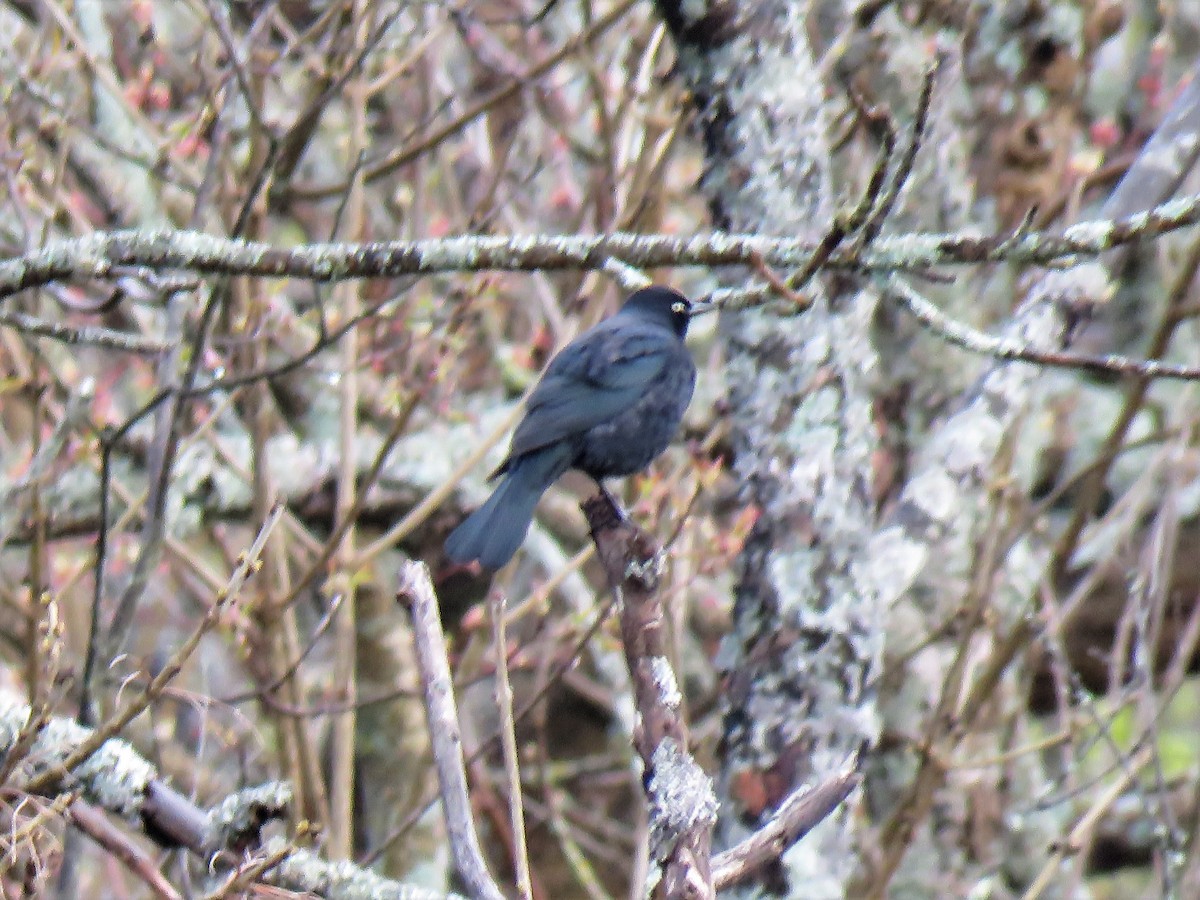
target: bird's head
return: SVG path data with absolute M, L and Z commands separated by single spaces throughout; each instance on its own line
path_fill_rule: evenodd
M 627 300 L 622 308 L 621 312 L 634 314 L 662 324 L 672 329 L 681 338 L 685 337 L 693 306 L 687 297 L 670 288 L 659 286 L 652 286 L 634 292 Z

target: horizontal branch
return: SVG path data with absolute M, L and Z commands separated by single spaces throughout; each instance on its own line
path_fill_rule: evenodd
M 166 351 L 170 345 L 164 340 L 110 329 L 100 326 L 70 326 L 15 311 L 0 311 L 0 326 L 10 327 L 19 332 L 49 338 L 69 345 L 80 346 L 94 346 L 124 352 L 146 355 L 153 355 Z
M 183 270 L 199 273 L 298 278 L 326 282 L 363 278 L 392 277 L 481 270 L 523 271 L 603 268 L 611 258 L 635 267 L 740 265 L 758 262 L 785 268 L 801 268 L 816 248 L 811 241 L 718 233 L 684 236 L 619 233 L 593 236 L 464 236 L 432 240 L 361 243 L 317 243 L 285 248 L 186 231 L 128 230 L 96 233 L 81 238 L 51 243 L 41 249 L 0 263 L 0 298 L 65 279 L 111 277 L 118 268 L 134 266 L 156 271 Z M 1133 240 L 1150 238 L 1200 222 L 1200 195 L 1190 195 L 1121 220 L 1078 223 L 1057 234 L 979 235 L 964 233 L 911 234 L 877 238 L 869 248 L 842 247 L 824 262 L 829 267 L 867 271 L 919 270 L 941 265 L 1001 261 L 1048 263 L 1081 256 L 1092 256 Z

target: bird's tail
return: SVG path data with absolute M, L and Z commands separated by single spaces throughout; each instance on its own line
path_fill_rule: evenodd
M 498 570 L 510 560 L 523 541 L 532 520 L 534 509 L 541 495 L 566 469 L 566 460 L 557 458 L 564 454 L 543 452 L 518 459 L 508 469 L 488 500 L 457 527 L 445 542 L 445 553 L 452 562 L 463 564 L 477 559 L 484 569 Z

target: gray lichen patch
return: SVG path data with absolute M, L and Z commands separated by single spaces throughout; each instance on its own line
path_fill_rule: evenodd
M 123 740 L 114 738 L 107 741 L 89 758 L 64 777 L 60 786 L 62 790 L 80 790 L 85 798 L 124 818 L 132 820 L 139 811 L 148 783 L 157 776 L 154 767 L 140 757 L 132 747 Z M 83 742 L 91 736 L 92 730 L 67 719 L 55 717 L 40 731 L 29 752 L 18 764 L 13 774 L 15 783 L 19 784 L 42 772 L 56 768 Z M 0 755 L 7 754 L 29 720 L 30 707 L 10 693 L 0 691 Z

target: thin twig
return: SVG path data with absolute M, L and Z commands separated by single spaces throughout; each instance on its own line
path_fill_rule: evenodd
M 462 748 L 462 740 L 436 595 L 426 566 L 419 562 L 407 562 L 400 572 L 398 598 L 410 611 L 419 671 L 425 695 L 425 708 L 451 848 L 459 871 L 473 896 L 494 900 L 504 900 L 504 896 L 488 871 L 473 821 Z
M 1036 900 L 1049 888 L 1065 859 L 1075 854 L 1098 825 L 1100 819 L 1119 798 L 1124 790 L 1151 758 L 1154 746 L 1147 746 L 1137 753 L 1119 778 L 1106 790 L 1097 796 L 1089 808 L 1078 821 L 1062 843 L 1055 847 L 1037 877 L 1022 896 L 1022 900 Z
M 884 283 L 884 291 L 923 325 L 950 343 L 965 350 L 1004 361 L 1020 361 L 1058 368 L 1072 369 L 1100 374 L 1126 376 L 1144 379 L 1200 380 L 1200 368 L 1152 359 L 1137 359 L 1115 354 L 1083 354 L 1034 348 L 1013 339 L 988 335 L 947 316 L 898 276 L 893 276 Z
M 1070 517 L 1056 539 L 1051 555 L 1050 570 L 1055 581 L 1064 575 L 1075 553 L 1076 546 L 1086 524 L 1097 507 L 1111 468 L 1134 420 L 1141 410 L 1152 383 L 1149 377 L 1138 377 L 1126 387 L 1121 408 L 1095 454 L 1098 463 L 1085 472 L 1083 482 L 1076 493 Z M 1200 265 L 1200 240 L 1195 240 L 1175 277 L 1167 296 L 1166 305 L 1145 349 L 1147 361 L 1160 359 L 1166 352 L 1180 322 L 1175 314 L 1192 294 L 1191 287 Z
M 857 242 L 860 247 L 867 247 L 875 240 L 887 217 L 893 208 L 910 176 L 926 129 L 937 74 L 943 61 L 939 54 L 926 69 L 908 140 L 897 166 L 892 172 L 887 187 L 862 228 Z
M 214 601 L 205 617 L 139 695 L 131 698 L 100 727 L 95 730 L 58 764 L 35 775 L 22 787 L 29 792 L 44 792 L 73 769 L 88 759 L 107 741 L 116 735 L 158 697 L 179 672 L 206 634 L 214 627 L 222 611 L 236 600 L 242 588 L 251 575 L 258 570 L 261 553 L 274 526 L 282 515 L 283 507 L 275 508 L 264 523 L 251 547 L 244 553 L 226 588 Z
M 617 23 L 636 5 L 636 0 L 624 0 L 589 29 L 567 41 L 559 49 L 531 67 L 525 73 L 478 100 L 460 115 L 428 136 L 395 150 L 380 160 L 368 163 L 363 179 L 364 183 L 369 183 L 424 156 L 427 152 L 461 131 L 477 118 L 519 92 L 551 70 L 569 56 L 588 46 L 591 41 Z M 332 185 L 309 188 L 297 188 L 287 192 L 291 197 L 307 201 L 327 199 L 340 196 L 349 188 L 345 182 Z
M 203 900 L 221 900 L 239 891 L 243 891 L 259 880 L 262 876 L 278 866 L 293 853 L 293 847 L 287 843 L 246 862 L 231 872 L 221 884 L 203 896 Z
M 35 317 L 21 311 L 0 311 L 0 326 L 6 326 L 22 333 L 50 339 L 72 346 L 93 346 L 116 351 L 141 355 L 154 355 L 165 351 L 169 345 L 165 340 L 119 331 L 99 326 L 71 326 Z
M 78 799 L 70 804 L 69 811 L 72 823 L 130 871 L 160 900 L 180 900 L 181 896 L 164 876 L 155 862 L 145 850 L 112 823 L 103 812 L 90 804 Z
M 802 289 L 847 237 L 867 225 L 873 213 L 884 208 L 886 204 L 880 200 L 896 145 L 896 130 L 890 116 L 869 106 L 852 90 L 851 97 L 861 116 L 879 132 L 881 145 L 876 163 L 863 194 L 855 208 L 845 215 L 836 215 L 811 256 L 802 268 L 788 278 L 782 289 L 772 278 L 770 268 L 759 257 L 760 272 L 777 292 L 793 302 L 799 300 L 793 292 Z M 871 242 L 864 236 L 858 245 L 863 246 Z M 797 308 L 804 308 L 808 305 L 800 301 Z
M 853 768 L 827 780 L 815 788 L 802 787 L 785 799 L 764 825 L 736 846 L 714 856 L 712 860 L 713 887 L 718 891 L 727 889 L 752 876 L 765 864 L 779 859 L 784 851 L 832 813 L 849 795 L 861 781 L 861 775 Z
M 526 839 L 521 781 L 513 715 L 513 694 L 508 674 L 507 645 L 505 634 L 506 606 L 503 593 L 493 592 L 489 600 L 493 632 L 493 650 L 495 657 L 495 695 L 499 713 L 499 729 L 506 776 L 513 837 L 513 858 L 516 886 L 519 896 L 528 900 L 532 897 L 531 879 Z

